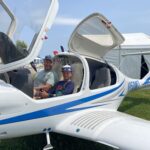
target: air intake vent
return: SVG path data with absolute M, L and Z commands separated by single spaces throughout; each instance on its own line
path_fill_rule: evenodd
M 75 119 L 75 120 L 70 124 L 79 128 L 83 128 L 91 130 L 93 130 L 97 128 L 104 122 L 112 118 L 114 118 L 118 116 L 115 112 L 101 111 L 103 112 L 97 111 L 89 113 L 82 115 L 82 116 Z

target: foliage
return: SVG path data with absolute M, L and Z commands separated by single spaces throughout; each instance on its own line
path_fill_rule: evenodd
M 134 91 L 128 94 L 123 102 L 118 110 L 144 119 L 150 120 L 150 94 L 149 90 L 137 90 L 139 91 Z M 57 134 L 55 133 L 51 133 L 52 145 L 55 147 L 54 150 L 112 150 L 112 148 L 96 143 L 90 141 L 82 140 L 77 138 L 71 137 L 64 135 Z M 0 149 L 5 150 L 42 150 L 42 148 L 46 145 L 45 141 L 46 143 L 45 135 L 34 135 L 36 136 L 32 136 L 14 139 L 7 140 L 1 141 L 0 145 Z
M 27 49 L 28 46 L 27 45 L 24 41 L 17 40 L 16 43 L 16 44 L 17 49 Z

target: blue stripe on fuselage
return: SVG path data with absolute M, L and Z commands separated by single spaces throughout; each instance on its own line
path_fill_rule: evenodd
M 124 83 L 123 81 L 120 85 L 114 88 L 107 91 L 103 92 L 102 93 L 91 96 L 70 102 L 55 106 L 41 110 L 40 110 L 33 112 L 18 116 L 13 117 L 6 119 L 0 120 L 0 125 L 8 124 L 18 122 L 30 120 L 35 119 L 37 119 L 50 116 L 58 115 L 71 112 L 82 110 L 95 107 L 106 105 L 107 104 L 103 104 L 95 106 L 84 107 L 80 108 L 75 108 L 71 109 L 69 108 L 74 107 L 81 104 L 86 103 L 90 101 L 94 100 L 98 98 L 100 98 L 109 94 L 115 91 L 120 88 L 123 84 Z

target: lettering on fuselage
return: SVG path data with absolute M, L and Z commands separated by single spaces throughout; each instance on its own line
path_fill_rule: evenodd
M 140 85 L 139 81 L 131 81 L 133 82 L 129 82 L 128 86 L 128 90 L 132 90 L 136 89 L 140 87 Z
M 146 79 L 143 85 L 149 85 L 150 83 L 150 77 L 147 79 Z

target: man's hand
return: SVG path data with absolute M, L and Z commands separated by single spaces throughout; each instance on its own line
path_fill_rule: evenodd
M 48 93 L 47 92 L 43 90 L 42 92 L 42 89 L 39 93 L 40 97 L 43 98 L 48 98 Z
M 43 90 L 47 92 L 49 91 L 52 86 L 49 84 L 43 84 L 45 85 L 41 85 L 38 87 L 33 88 L 37 91 Z

